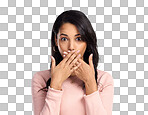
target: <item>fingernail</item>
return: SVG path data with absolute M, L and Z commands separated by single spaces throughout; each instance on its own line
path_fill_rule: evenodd
M 81 51 L 79 50 L 78 50 L 77 53 Z
M 62 56 L 65 57 L 65 55 Z
M 63 53 L 68 53 L 64 51 Z
M 77 55 L 80 57 L 81 55 L 82 54 Z

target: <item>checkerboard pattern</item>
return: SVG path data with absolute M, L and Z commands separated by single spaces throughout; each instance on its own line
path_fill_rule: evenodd
M 113 115 L 148 115 L 148 0 L 0 0 L 0 115 L 33 115 L 31 91 L 31 80 L 33 75 L 38 71 L 49 69 L 51 61 L 50 57 L 51 53 L 51 30 L 56 17 L 64 11 L 70 9 L 79 10 L 85 13 L 90 20 L 97 36 L 98 50 L 100 57 L 98 69 L 111 73 L 114 79 L 114 83 L 115 93 L 114 91 Z

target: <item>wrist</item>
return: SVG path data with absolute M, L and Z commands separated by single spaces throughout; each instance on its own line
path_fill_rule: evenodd
M 95 80 L 91 80 L 87 82 L 85 82 L 86 94 L 87 95 L 88 95 L 98 90 L 97 84 Z
M 92 87 L 97 87 L 96 81 L 95 80 L 92 80 L 85 82 L 85 86 L 89 88 Z
M 50 87 L 56 90 L 62 90 L 61 86 L 59 86 L 51 84 Z
M 92 84 L 96 83 L 96 82 L 95 78 L 91 78 L 93 79 L 86 80 L 84 83 L 89 85 Z
M 51 80 L 50 87 L 57 90 L 62 90 L 62 83 L 60 82 L 56 82 L 58 81 Z

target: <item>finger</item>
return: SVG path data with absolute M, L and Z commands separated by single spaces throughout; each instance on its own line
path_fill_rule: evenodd
M 63 53 L 63 58 L 67 57 L 65 56 L 69 54 L 65 51 Z
M 70 65 L 72 62 L 77 56 L 80 51 L 81 50 L 78 50 L 74 52 L 71 56 L 66 63 L 68 64 L 66 65 Z
M 74 52 L 76 50 L 71 51 L 71 52 L 66 55 L 68 56 L 62 56 L 66 58 L 63 59 L 63 63 L 66 63 L 67 61 L 71 56 Z
M 78 66 L 79 63 L 81 63 L 77 61 L 73 66 L 74 67 Z
M 49 56 L 51 57 L 51 64 L 52 64 L 51 68 L 54 69 L 56 61 L 55 63 L 55 60 L 53 56 Z
M 78 65 L 77 63 L 76 65 L 77 61 L 79 64 L 78 59 L 82 56 L 81 55 L 82 54 L 77 55 L 75 59 L 74 59 L 70 65 L 70 67 Z
M 89 59 L 89 64 L 92 68 L 93 66 L 93 57 L 92 59 L 93 54 L 90 54 Z
M 80 67 L 81 63 L 80 63 L 76 66 L 71 68 L 71 72 L 75 71 L 76 70 Z
M 77 66 L 80 62 L 78 61 L 74 64 Z
M 65 50 L 63 53 L 63 54 L 67 55 L 68 54 Z

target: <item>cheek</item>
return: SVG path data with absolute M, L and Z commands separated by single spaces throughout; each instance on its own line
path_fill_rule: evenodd
M 64 48 L 68 45 L 64 42 L 59 41 L 59 45 L 58 46 L 62 49 L 66 49 Z
M 86 50 L 86 45 L 85 44 L 80 46 L 83 46 L 81 48 L 82 54 L 84 54 Z
M 61 55 L 63 55 L 63 52 L 67 50 L 65 45 L 63 45 L 59 43 L 58 48 Z

